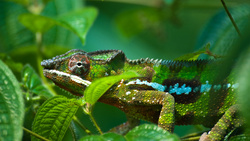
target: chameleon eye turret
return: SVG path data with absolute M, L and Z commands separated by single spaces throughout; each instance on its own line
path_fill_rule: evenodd
M 69 71 L 78 76 L 84 76 L 88 74 L 90 67 L 90 62 L 86 55 L 84 55 L 78 54 L 80 55 L 75 55 L 71 57 L 69 61 L 68 66 Z

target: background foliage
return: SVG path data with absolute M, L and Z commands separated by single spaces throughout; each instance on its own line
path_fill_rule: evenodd
M 240 38 L 224 10 L 220 0 L 191 0 L 187 1 L 177 0 L 154 0 L 150 1 L 136 0 L 113 0 L 109 1 L 59 0 L 1 0 L 0 5 L 0 61 L 0 102 L 0 139 L 19 140 L 30 140 L 30 136 L 27 132 L 23 132 L 22 125 L 26 128 L 31 130 L 31 126 L 39 107 L 48 99 L 57 95 L 62 95 L 67 104 L 78 103 L 77 101 L 69 101 L 64 98 L 72 98 L 72 96 L 66 92 L 61 90 L 43 77 L 40 62 L 44 59 L 50 58 L 64 53 L 70 49 L 79 48 L 88 52 L 103 49 L 118 49 L 123 50 L 128 58 L 132 59 L 149 57 L 151 58 L 170 59 L 174 59 L 187 54 L 195 57 L 194 51 L 202 50 L 204 54 L 204 46 L 210 43 L 210 50 L 213 54 L 227 58 L 237 60 L 236 65 L 238 69 L 238 73 L 237 78 L 242 85 L 239 94 L 239 98 L 242 103 L 242 111 L 246 119 L 250 119 L 248 110 L 250 97 L 249 94 L 249 57 L 250 17 L 250 9 L 249 2 L 245 0 L 236 1 L 230 0 L 226 2 L 242 34 L 242 38 Z M 111 106 L 97 103 L 93 111 L 93 115 L 101 128 L 104 132 L 126 121 L 124 113 Z M 71 128 L 64 129 L 66 133 L 63 137 L 63 140 L 68 140 L 74 138 L 79 139 L 87 134 L 76 121 L 70 123 Z M 75 107 L 72 113 L 76 113 L 76 118 L 94 134 L 98 133 L 89 118 L 82 110 Z M 203 131 L 205 127 L 199 126 L 176 126 L 175 133 L 180 136 L 195 132 Z M 231 71 L 230 67 L 232 64 L 225 63 L 223 67 L 226 71 Z M 199 58 L 212 58 L 214 57 L 202 54 Z M 248 128 L 250 122 L 247 120 Z M 15 120 L 18 114 L 19 118 Z M 70 133 L 74 130 L 74 134 Z

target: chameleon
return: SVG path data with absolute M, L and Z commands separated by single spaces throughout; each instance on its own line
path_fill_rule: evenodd
M 134 71 L 142 76 L 140 77 L 121 81 L 113 85 L 98 101 L 107 104 L 114 106 L 126 113 L 127 117 L 127 122 L 119 126 L 114 128 L 114 131 L 123 134 L 134 127 L 138 125 L 140 120 L 144 120 L 149 121 L 170 132 L 174 132 L 174 125 L 191 125 L 200 124 L 212 128 L 210 132 L 204 136 L 203 140 L 221 140 L 231 129 L 242 126 L 242 121 L 238 114 L 239 108 L 235 95 L 239 84 L 234 79 L 234 71 L 222 75 L 218 75 L 221 68 L 221 62 L 212 60 L 177 61 L 153 59 L 146 58 L 131 60 L 126 57 L 123 51 L 119 50 L 101 50 L 92 52 L 88 52 L 78 49 L 73 49 L 64 54 L 42 61 L 41 64 L 44 67 L 43 72 L 44 76 L 53 81 L 58 86 L 68 91 L 77 97 L 82 97 L 86 88 L 95 80 L 99 78 L 118 75 L 128 71 Z

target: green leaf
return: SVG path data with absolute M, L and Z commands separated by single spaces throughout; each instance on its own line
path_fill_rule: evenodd
M 22 129 L 24 114 L 24 104 L 22 95 L 20 87 L 18 82 L 13 74 L 9 68 L 0 60 L 0 140 L 18 141 L 22 139 L 22 133 L 23 133 Z
M 199 50 L 192 53 L 189 53 L 174 59 L 175 60 L 197 60 L 199 56 L 203 53 L 206 54 L 207 50 L 208 49 L 209 49 L 210 44 L 207 44 L 206 46 L 200 49 Z
M 139 75 L 137 73 L 133 72 L 127 72 L 117 76 L 111 76 L 98 79 L 92 82 L 90 86 L 88 86 L 84 92 L 84 97 L 86 102 L 91 104 L 93 105 L 108 89 L 117 82 L 121 80 L 122 79 L 129 79 L 135 77 L 139 77 Z
M 205 53 L 205 51 L 197 51 L 193 53 L 189 53 L 179 57 L 173 60 L 191 60 L 189 61 L 193 60 L 197 60 L 199 56 L 203 53 Z
M 78 102 L 74 99 L 67 99 L 66 97 L 62 96 L 56 96 L 46 101 L 39 109 L 36 115 L 34 122 L 33 121 L 32 131 L 50 140 L 56 141 L 54 140 L 60 141 L 62 140 L 68 128 L 73 117 L 77 111 L 79 106 L 78 107 Z M 32 140 L 38 140 L 37 138 L 33 137 L 32 136 Z
M 121 135 L 114 133 L 105 133 L 107 134 L 100 135 L 96 135 L 86 136 L 80 139 L 79 141 L 108 141 L 106 140 L 111 141 L 126 141 L 126 139 Z
M 22 71 L 22 81 L 24 85 L 23 87 L 30 91 L 31 92 L 38 95 L 43 96 L 47 98 L 50 98 L 54 96 L 53 94 L 49 92 L 49 91 L 43 84 L 40 78 L 36 73 L 33 68 L 29 65 L 28 65 L 24 66 L 24 67 Z
M 34 43 L 35 39 L 34 40 L 34 35 L 31 31 L 27 30 L 26 29 L 18 20 L 18 16 L 22 13 L 26 13 L 28 12 L 26 8 L 22 5 L 21 5 L 11 2 L 4 1 L 0 0 L 1 25 L 0 34 L 0 52 L 4 52 L 6 53 L 16 49 L 21 46 L 29 45 Z M 21 1 L 23 0 L 19 0 Z
M 9 52 L 14 51 L 18 48 L 35 44 L 36 39 L 34 33 L 28 29 L 19 22 L 18 17 L 22 14 L 26 13 L 30 13 L 27 8 L 27 7 L 22 5 L 11 2 L 0 0 L 0 28 L 0 52 L 11 53 Z M 45 32 L 42 38 L 42 45 L 57 45 L 66 46 L 71 48 L 75 47 L 79 40 L 79 38 L 72 32 L 60 26 L 55 26 L 46 32 Z M 49 18 L 55 17 L 55 18 L 70 11 L 74 11 L 83 7 L 84 0 L 52 0 L 45 5 L 44 6 L 41 14 L 45 17 L 51 17 Z M 23 2 L 27 0 L 18 0 L 16 0 Z M 45 3 L 50 0 L 44 0 Z M 39 0 L 39 4 L 40 2 L 43 0 Z M 34 21 L 30 21 L 31 24 Z M 32 0 L 28 0 L 30 2 Z M 13 56 L 10 57 L 14 58 Z
M 54 26 L 54 27 L 49 30 L 49 31 L 44 33 L 42 43 L 43 41 L 43 45 L 58 45 L 63 46 L 70 47 L 70 49 L 75 48 L 79 41 L 79 39 L 77 36 L 77 35 L 65 28 L 60 26 Z M 66 0 L 52 0 L 47 4 L 46 4 L 41 14 L 41 15 L 49 17 L 53 17 L 55 18 L 59 16 L 60 15 L 67 13 L 71 11 L 75 11 L 75 10 L 83 8 L 84 4 L 85 5 L 83 0 L 70 0 L 72 1 Z
M 207 43 L 205 46 L 197 51 L 194 51 L 196 52 L 186 54 L 175 59 L 173 60 L 191 60 L 189 61 L 193 60 L 197 60 L 198 58 L 201 54 L 206 54 L 210 56 L 214 56 L 212 57 L 217 58 L 222 57 L 217 55 L 216 55 L 211 52 L 209 48 L 210 48 L 210 43 Z
M 26 14 L 21 14 L 18 19 L 19 19 L 20 22 L 26 27 L 33 32 L 36 33 L 38 32 L 43 33 L 47 31 L 56 24 L 56 21 L 48 17 L 43 16 L 39 15 L 37 15 L 29 13 L 24 13 Z
M 80 139 L 79 141 L 105 141 L 105 140 L 102 136 L 96 135 L 89 135 L 91 136 L 86 136 Z
M 30 30 L 35 33 L 39 32 L 43 33 L 47 31 L 52 27 L 55 25 L 58 25 L 67 29 L 71 31 L 77 35 L 81 40 L 84 45 L 85 41 L 85 40 L 87 32 L 93 23 L 97 15 L 97 9 L 92 7 L 88 7 L 90 8 L 84 8 L 80 10 L 69 12 L 60 16 L 56 18 L 51 18 L 39 15 L 29 14 L 23 14 L 19 16 L 19 21 Z
M 240 38 L 224 9 L 223 9 L 213 17 L 206 26 L 203 31 L 198 40 L 196 47 L 197 50 L 209 42 L 211 43 L 211 52 L 212 52 L 217 55 L 221 56 L 225 56 L 228 52 L 232 50 L 232 48 L 234 45 Z M 248 5 L 240 5 L 230 9 L 230 13 L 231 13 L 241 33 L 245 32 L 248 27 L 250 23 L 250 19 L 248 18 L 250 15 L 250 6 Z M 212 58 L 209 56 L 203 55 L 200 57 L 204 59 L 207 58 Z
M 13 59 L 9 56 L 3 53 L 0 53 L 0 60 L 1 60 L 14 72 L 20 73 L 23 67 L 23 65 L 21 63 L 13 61 Z
M 113 141 L 125 141 L 125 138 L 121 135 L 114 133 L 107 133 L 102 135 L 106 140 Z
M 85 41 L 85 40 L 87 32 L 93 23 L 95 19 L 97 16 L 97 9 L 93 7 L 88 7 L 90 8 L 86 8 L 79 10 L 64 14 L 57 18 L 58 24 L 68 29 L 76 34 L 81 40 L 84 45 Z
M 239 101 L 241 107 L 240 109 L 242 110 L 242 114 L 245 118 L 246 120 L 246 124 L 248 135 L 250 132 L 250 111 L 249 113 L 250 101 L 249 103 L 250 96 L 249 92 L 250 92 L 250 73 L 250 45 L 248 48 L 241 57 L 238 64 L 237 69 L 238 69 L 237 76 L 238 81 L 240 85 L 239 90 L 239 94 L 238 92 L 239 97 L 238 101 Z
M 161 141 L 169 141 L 167 140 L 176 141 L 180 141 L 180 140 L 176 135 L 172 134 L 171 134 L 167 131 L 161 128 L 156 125 L 152 124 L 144 124 L 139 126 L 138 126 L 133 129 L 126 134 L 125 137 L 128 140 L 138 141 L 141 140 Z

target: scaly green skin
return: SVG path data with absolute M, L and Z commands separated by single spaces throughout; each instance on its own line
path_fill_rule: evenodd
M 122 51 L 116 50 L 111 50 L 99 51 L 87 53 L 81 50 L 71 50 L 65 54 L 53 58 L 49 60 L 44 60 L 41 64 L 44 68 L 44 75 L 55 82 L 59 86 L 78 96 L 82 96 L 85 89 L 93 80 L 107 76 L 112 76 L 121 74 L 124 72 L 132 70 L 143 76 L 137 80 L 122 81 L 116 84 L 103 95 L 98 101 L 115 106 L 125 112 L 128 116 L 128 123 L 115 129 L 117 132 L 124 133 L 131 128 L 137 125 L 139 119 L 150 121 L 171 132 L 174 130 L 174 125 L 179 125 L 202 124 L 211 128 L 222 116 L 226 118 L 223 118 L 216 124 L 215 128 L 204 140 L 208 140 L 212 138 L 219 141 L 225 134 L 227 129 L 241 125 L 242 124 L 229 124 L 220 128 L 220 125 L 226 120 L 232 120 L 232 116 L 236 112 L 235 108 L 229 108 L 236 104 L 234 93 L 237 86 L 233 79 L 233 73 L 225 74 L 222 78 L 217 71 L 221 69 L 219 62 L 202 60 L 194 61 L 169 61 L 148 59 L 132 60 L 127 59 Z M 226 115 L 222 115 L 229 109 L 234 111 Z

